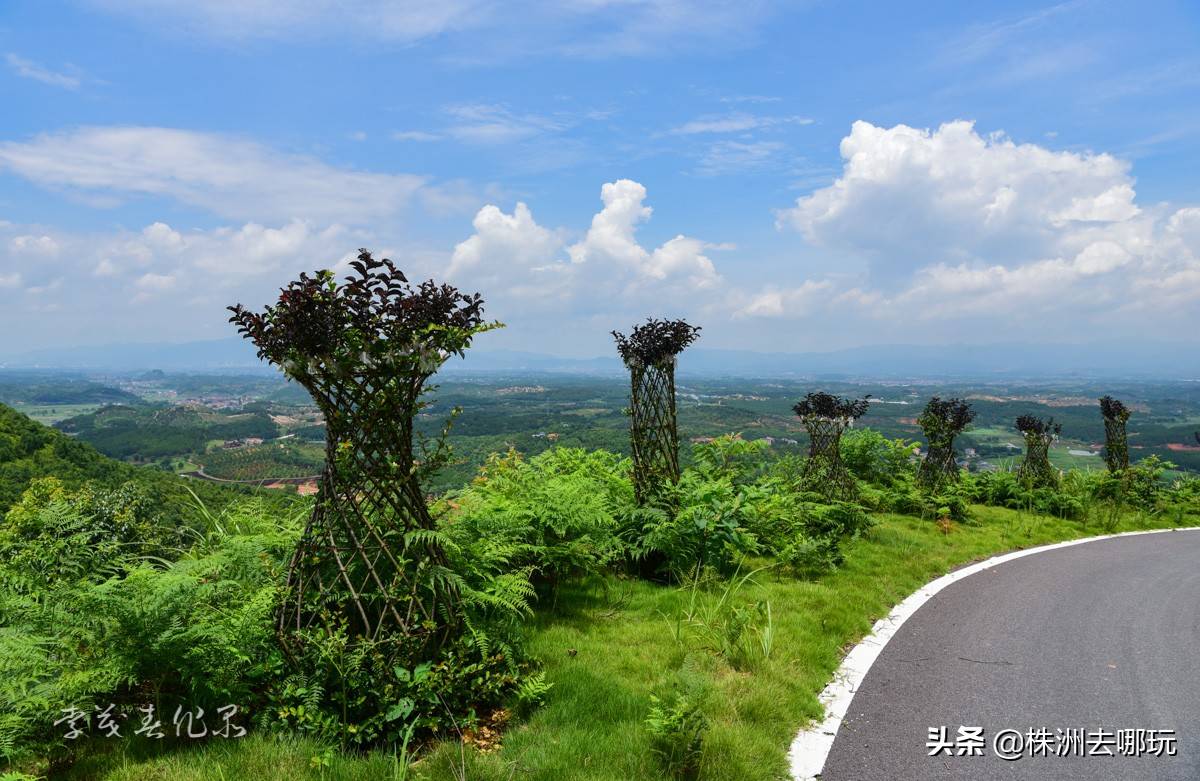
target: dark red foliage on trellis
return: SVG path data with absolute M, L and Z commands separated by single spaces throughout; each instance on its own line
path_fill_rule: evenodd
M 500 324 L 484 322 L 482 297 L 428 281 L 414 287 L 389 259 L 377 260 L 362 249 L 343 285 L 328 271 L 305 274 L 282 289 L 277 303 L 256 314 L 239 305 L 229 308 L 240 333 L 256 343 L 259 356 L 278 365 L 309 392 L 326 419 L 326 457 L 316 504 L 289 564 L 287 581 L 276 624 L 283 647 L 294 660 L 306 634 L 320 626 L 374 643 L 385 639 L 404 664 L 433 658 L 437 649 L 457 634 L 461 623 L 459 586 L 440 543 L 422 482 L 450 458 L 444 431 L 432 444 L 413 427 L 416 413 L 427 405 L 425 383 L 452 354 L 462 354 L 475 336 Z
M 228 307 L 233 313 L 229 321 L 238 325 L 238 332 L 256 343 L 259 357 L 288 368 L 284 362 L 310 359 L 359 358 L 359 353 L 384 344 L 390 349 L 415 345 L 431 328 L 474 329 L 483 323 L 483 300 L 478 294 L 465 295 L 452 286 L 425 280 L 414 288 L 390 259 L 375 259 L 365 248 L 350 265 L 356 272 L 338 286 L 330 272 L 305 273 L 282 289 L 277 303 L 256 314 L 239 305 Z M 461 355 L 465 345 L 452 342 L 438 346 Z
M 951 398 L 943 399 L 935 395 L 929 400 L 918 421 L 928 436 L 932 436 L 931 431 L 935 431 L 940 434 L 949 434 L 953 436 L 961 432 L 975 419 L 976 415 L 969 402 L 959 398 Z
M 793 410 L 800 418 L 815 417 L 834 419 L 855 420 L 865 414 L 869 407 L 870 395 L 860 399 L 847 399 L 823 392 L 810 392 L 799 402 L 793 406 Z
M 669 494 L 668 487 L 678 482 L 680 477 L 674 376 L 675 366 L 674 357 L 698 338 L 700 328 L 681 320 L 657 320 L 649 317 L 645 323 L 635 326 L 628 337 L 617 331 L 612 331 L 619 353 L 630 372 L 631 384 L 629 413 L 631 417 L 630 436 L 635 494 L 639 505 L 660 504 Z
M 639 362 L 645 365 L 653 365 L 678 355 L 699 337 L 700 326 L 692 326 L 682 319 L 672 320 L 659 320 L 649 317 L 646 323 L 635 326 L 628 337 L 617 331 L 612 332 L 618 351 L 625 363 Z
M 942 399 L 934 395 L 929 401 L 917 421 L 928 439 L 929 448 L 925 458 L 922 462 L 918 474 L 919 482 L 928 489 L 935 489 L 945 480 L 956 480 L 959 472 L 954 453 L 954 439 L 975 419 L 975 413 L 968 402 L 958 398 Z
M 1103 417 L 1109 420 L 1125 421 L 1130 417 L 1131 413 L 1129 409 L 1120 401 L 1109 395 L 1105 395 L 1099 399 Z
M 1033 434 L 1043 436 L 1047 435 L 1056 437 L 1060 435 L 1062 430 L 1062 424 L 1055 422 L 1053 418 L 1043 419 L 1027 414 L 1016 417 L 1015 428 L 1023 434 Z

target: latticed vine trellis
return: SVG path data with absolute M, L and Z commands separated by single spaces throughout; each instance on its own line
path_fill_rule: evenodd
M 1099 401 L 1105 425 L 1105 439 L 1104 458 L 1109 472 L 1118 472 L 1129 468 L 1129 457 L 1126 424 L 1132 412 L 1121 402 L 1106 394 Z
M 666 487 L 678 482 L 680 476 L 675 391 L 675 370 L 678 354 L 698 338 L 699 329 L 681 320 L 656 320 L 652 318 L 645 323 L 635 326 L 628 337 L 617 331 L 612 332 L 620 354 L 630 373 L 631 448 L 633 461 L 633 480 L 637 502 L 642 506 L 662 503 Z
M 1061 434 L 1062 426 L 1051 418 L 1044 420 L 1031 415 L 1021 415 L 1016 420 L 1015 426 L 1022 434 L 1026 443 L 1026 454 L 1016 473 L 1020 482 L 1030 487 L 1045 487 L 1057 485 L 1059 474 L 1049 461 L 1049 448 L 1053 441 Z
M 851 500 L 857 493 L 855 481 L 840 460 L 840 441 L 845 430 L 867 411 L 869 397 L 862 399 L 845 399 L 823 392 L 814 392 L 808 394 L 792 408 L 799 417 L 810 439 L 809 455 L 801 475 L 801 484 L 805 489 L 819 493 L 830 499 Z
M 444 435 L 431 444 L 413 430 L 414 415 L 424 406 L 425 383 L 451 354 L 462 355 L 476 334 L 499 325 L 483 323 L 481 298 L 428 280 L 414 288 L 390 260 L 375 260 L 365 249 L 351 265 L 355 272 L 340 285 L 329 270 L 301 276 L 282 290 L 277 303 L 260 314 L 230 306 L 238 331 L 257 345 L 259 356 L 277 365 L 311 394 L 326 422 L 326 461 L 315 506 L 289 564 L 286 591 L 276 620 L 280 641 L 290 654 L 298 650 L 302 635 L 313 628 L 346 633 L 352 638 L 391 643 L 403 657 L 425 657 L 457 633 L 461 616 L 456 578 L 448 571 L 421 485 L 448 457 Z
M 942 399 L 934 395 L 929 401 L 918 419 L 918 423 L 924 432 L 928 441 L 928 450 L 918 472 L 918 482 L 928 490 L 937 490 L 943 483 L 956 481 L 959 476 L 959 469 L 955 458 L 954 443 L 956 436 L 964 430 L 976 416 L 968 402 L 958 398 Z

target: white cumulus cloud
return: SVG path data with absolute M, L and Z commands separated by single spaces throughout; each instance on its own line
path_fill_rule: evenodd
M 457 282 L 494 291 L 497 295 L 555 305 L 569 301 L 592 310 L 616 304 L 614 296 L 660 299 L 713 292 L 722 278 L 705 252 L 727 248 L 680 234 L 653 249 L 642 246 L 636 235 L 637 228 L 651 217 L 652 208 L 645 204 L 646 190 L 640 183 L 625 179 L 604 184 L 601 190 L 602 209 L 594 215 L 585 234 L 575 243 L 567 243 L 568 229 L 550 229 L 537 223 L 528 205 L 519 202 L 510 215 L 491 204 L 481 209 L 474 219 L 475 234 L 456 245 L 447 274 Z
M 89 127 L 67 132 L 40 135 L 26 142 L 0 142 L 0 170 L 7 169 L 40 185 L 92 193 L 163 196 L 233 219 L 270 220 L 310 219 L 325 222 L 359 223 L 400 212 L 425 181 L 416 175 L 364 172 L 335 167 L 308 156 L 282 153 L 252 141 L 225 135 L 158 127 Z
M 713 288 L 720 280 L 712 261 L 702 254 L 709 244 L 679 235 L 652 251 L 641 246 L 635 235 L 637 227 L 651 217 L 652 209 L 644 204 L 647 189 L 639 183 L 626 178 L 615 182 L 604 184 L 601 191 L 603 209 L 593 217 L 592 224 L 583 240 L 568 247 L 567 252 L 573 264 L 585 263 L 627 269 L 639 277 L 657 280 L 684 279 L 689 289 Z
M 1034 144 L 1018 144 L 999 134 L 981 136 L 970 122 L 952 121 L 931 132 L 902 125 L 884 129 L 860 120 L 841 144 L 844 170 L 832 184 L 798 199 L 793 207 L 777 213 L 779 227 L 797 229 L 813 247 L 835 262 L 866 261 L 866 274 L 842 277 L 835 300 L 856 313 L 885 319 L 896 333 L 920 321 L 959 321 L 991 326 L 1004 322 L 1008 336 L 1023 330 L 1027 336 L 1095 335 L 1097 328 L 1123 324 L 1130 333 L 1141 327 L 1148 312 L 1167 322 L 1183 323 L 1196 316 L 1200 294 L 1200 208 L 1139 207 L 1129 164 L 1110 155 L 1051 150 Z M 790 316 L 782 291 L 767 290 L 742 309 L 745 315 Z
M 932 263 L 977 260 L 1005 261 L 1031 259 L 1069 244 L 1090 223 L 1119 223 L 1138 216 L 1128 164 L 1109 155 L 1054 151 L 1032 144 L 1018 144 L 1001 136 L 982 137 L 970 122 L 955 120 L 931 132 L 902 125 L 884 129 L 859 120 L 840 144 L 845 165 L 841 176 L 830 186 L 798 199 L 794 207 L 778 213 L 779 225 L 798 229 L 812 244 L 864 255 L 877 262 L 876 271 L 909 271 Z

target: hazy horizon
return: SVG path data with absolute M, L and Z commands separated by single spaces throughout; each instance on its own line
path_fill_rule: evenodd
M 998 342 L 987 345 L 948 344 L 940 345 L 879 344 L 825 351 L 760 351 L 694 346 L 680 357 L 680 371 L 685 374 L 772 377 L 854 375 L 866 378 L 904 377 L 937 379 L 946 377 L 1007 380 L 1016 377 L 1048 379 L 1091 377 L 1133 377 L 1167 381 L 1200 379 L 1200 368 L 1190 345 L 1163 342 L 1063 345 Z M 185 342 L 143 342 L 87 345 L 0 355 L 0 370 L 105 371 L 125 372 L 158 369 L 181 372 L 269 370 L 268 365 L 258 360 L 252 344 L 232 337 L 216 340 Z M 614 350 L 607 354 L 561 355 L 539 351 L 516 351 L 488 343 L 486 336 L 461 359 L 452 359 L 442 371 L 447 374 L 479 372 L 538 373 L 624 374 L 624 370 Z

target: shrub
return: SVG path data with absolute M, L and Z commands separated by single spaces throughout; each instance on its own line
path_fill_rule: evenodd
M 568 576 L 598 572 L 624 555 L 625 549 L 617 533 L 616 514 L 633 506 L 631 487 L 622 475 L 627 469 L 627 462 L 608 452 L 558 448 L 545 452 L 527 461 L 515 451 L 490 457 L 474 484 L 450 500 L 454 508 L 442 517 L 441 528 L 456 547 L 471 549 L 473 556 L 502 560 L 506 568 L 527 570 L 536 581 L 553 586 Z
M 815 578 L 836 568 L 844 561 L 837 540 L 824 537 L 811 537 L 801 534 L 779 553 L 780 560 L 786 563 L 798 576 L 806 578 Z
M 948 519 L 956 523 L 967 523 L 971 518 L 968 502 L 958 490 L 954 484 L 946 484 L 940 493 L 928 497 L 924 514 L 933 516 L 937 519 Z
M 140 545 L 112 545 L 112 536 L 140 516 L 127 505 L 102 501 L 88 488 L 73 493 L 35 485 L 9 513 L 18 516 L 8 531 L 38 529 L 19 546 L 12 541 L 0 563 L 0 740 L 0 753 L 9 760 L 34 753 L 53 756 L 63 752 L 52 723 L 66 707 L 91 712 L 93 705 L 111 703 L 125 709 L 152 701 L 162 711 L 178 705 L 203 707 L 210 712 L 227 703 L 251 710 L 259 703 L 259 691 L 282 664 L 274 642 L 272 619 L 280 575 L 275 564 L 295 540 L 295 529 L 276 528 L 243 535 L 212 535 L 199 541 L 192 551 L 176 561 L 142 555 Z M 59 568 L 60 577 L 36 582 L 29 574 L 41 568 L 50 549 L 74 566 Z M 76 572 L 75 564 L 97 555 L 104 564 L 94 571 Z M 93 547 L 86 531 L 90 520 L 99 518 L 100 537 Z M 58 540 L 47 539 L 46 531 L 53 528 L 71 531 Z M 236 526 L 237 507 L 224 520 Z M 247 518 L 257 524 L 256 514 L 248 509 Z
M 669 775 L 678 778 L 688 778 L 698 772 L 702 755 L 704 736 L 708 723 L 699 706 L 693 699 L 682 693 L 676 693 L 672 699 L 666 702 L 652 695 L 650 708 L 644 723 L 651 738 L 652 749 Z
M 694 470 L 687 470 L 674 491 L 675 505 L 680 509 L 674 514 L 659 514 L 646 523 L 633 552 L 640 557 L 658 553 L 663 560 L 663 567 L 677 576 L 688 574 L 696 578 L 708 567 L 724 572 L 731 570 L 739 557 L 759 550 L 756 538 L 746 527 L 749 510 L 748 492 L 725 478 L 714 479 Z
M 386 643 L 373 643 L 350 637 L 343 631 L 310 631 L 304 635 L 303 655 L 293 660 L 293 673 L 272 691 L 263 724 L 272 728 L 304 733 L 345 746 L 364 748 L 376 745 L 401 745 L 414 734 L 444 734 L 473 727 L 477 716 L 498 708 L 517 688 L 521 668 L 512 658 L 501 653 L 482 655 L 479 647 L 464 639 L 445 649 L 437 661 L 421 663 L 412 668 L 395 667 Z
M 865 428 L 847 431 L 840 440 L 841 461 L 855 477 L 876 485 L 890 486 L 916 476 L 915 454 L 917 443 L 899 439 L 890 440 L 873 429 Z
M 0 562 L 11 572 L 29 578 L 32 584 L 84 578 L 97 578 L 119 571 L 120 567 L 140 556 L 176 556 L 185 532 L 161 518 L 151 497 L 141 485 L 130 482 L 110 491 L 87 485 L 69 492 L 56 477 L 34 479 L 18 501 L 10 508 L 0 529 Z
M 764 440 L 749 441 L 742 439 L 740 435 L 724 435 L 709 442 L 696 445 L 692 450 L 695 468 L 713 479 L 726 479 L 738 485 L 752 483 L 763 471 L 768 445 Z
M 865 532 L 874 525 L 874 519 L 857 504 L 848 502 L 835 502 L 830 504 L 811 504 L 807 506 L 804 522 L 804 531 L 814 537 L 823 537 L 838 540 L 848 537 L 855 537 Z

